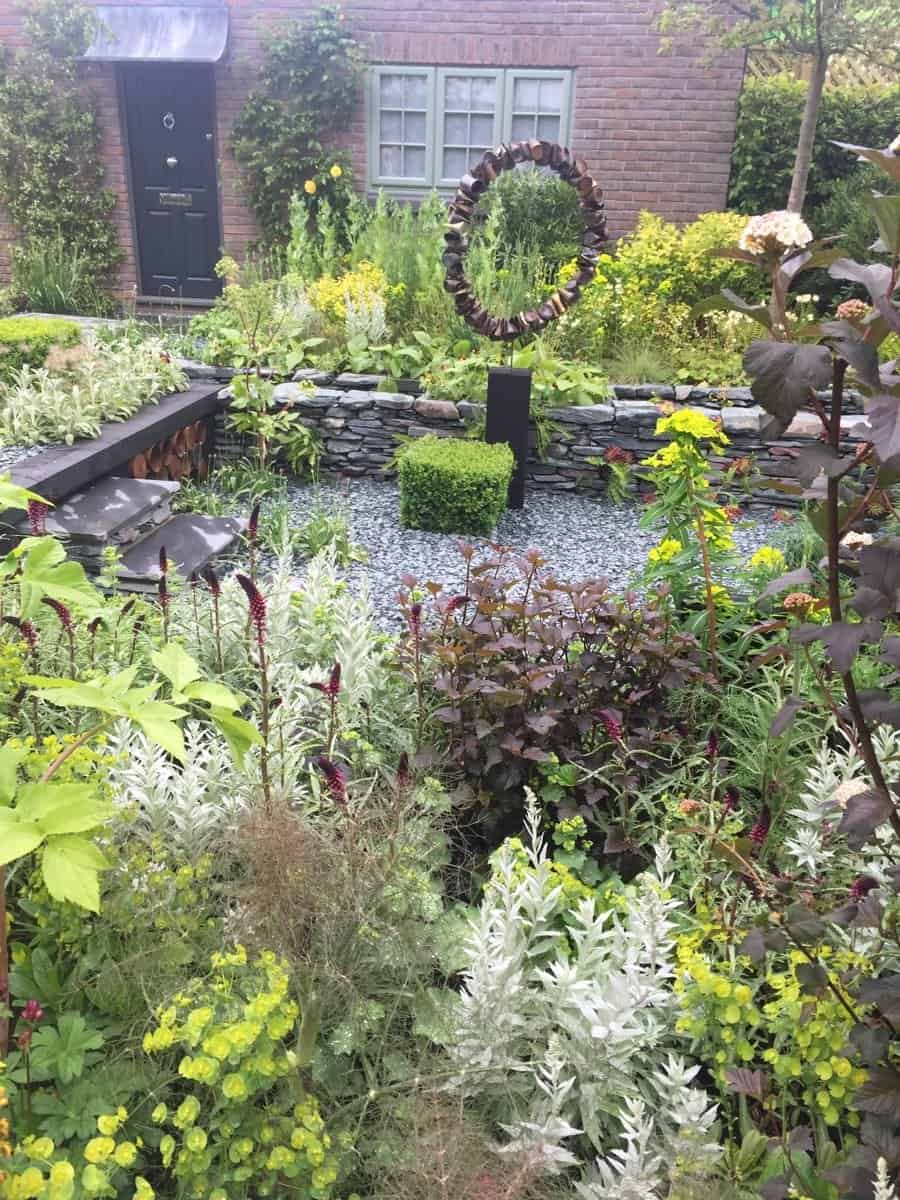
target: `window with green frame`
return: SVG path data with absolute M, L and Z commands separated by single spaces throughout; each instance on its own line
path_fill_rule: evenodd
M 505 140 L 522 140 L 535 137 L 566 144 L 570 134 L 572 71 L 557 69 L 438 67 L 386 65 L 370 67 L 368 173 L 370 186 L 394 189 L 451 188 L 484 151 Z

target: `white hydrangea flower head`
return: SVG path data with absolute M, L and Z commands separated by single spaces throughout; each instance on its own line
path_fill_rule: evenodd
M 770 212 L 750 218 L 740 236 L 738 244 L 740 249 L 757 255 L 780 254 L 791 248 L 801 248 L 809 244 L 813 239 L 812 232 L 798 213 L 781 210 Z
M 851 549 L 864 546 L 871 545 L 874 539 L 871 533 L 864 532 L 850 531 L 844 537 L 841 544 Z
M 888 152 L 895 155 L 900 156 L 900 134 L 899 132 L 887 148 Z

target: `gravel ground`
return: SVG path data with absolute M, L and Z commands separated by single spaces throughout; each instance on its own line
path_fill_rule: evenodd
M 0 472 L 8 472 L 17 463 L 22 460 L 33 456 L 48 448 L 46 445 L 28 447 L 18 446 L 0 446 Z
M 398 487 L 392 483 L 357 478 L 349 483 L 292 484 L 289 495 L 297 527 L 305 523 L 314 505 L 342 507 L 348 517 L 354 541 L 367 550 L 368 562 L 351 564 L 345 572 L 349 582 L 367 581 L 379 626 L 391 631 L 400 625 L 395 596 L 403 574 L 412 574 L 422 583 L 433 580 L 458 593 L 464 580 L 464 565 L 457 548 L 459 537 L 407 529 L 400 527 Z M 659 540 L 652 532 L 639 529 L 640 506 L 614 504 L 605 499 L 533 490 L 528 493 L 524 510 L 506 512 L 497 526 L 496 541 L 519 551 L 537 548 L 560 577 L 569 580 L 603 577 L 616 587 L 624 587 L 645 562 L 647 551 Z M 748 555 L 770 538 L 777 527 L 766 512 L 737 524 L 734 538 L 742 555 Z

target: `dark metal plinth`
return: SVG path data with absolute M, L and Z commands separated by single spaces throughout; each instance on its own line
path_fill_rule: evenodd
M 529 412 L 531 385 L 531 370 L 503 367 L 489 368 L 488 375 L 485 438 L 488 443 L 506 442 L 511 447 L 516 462 L 508 493 L 508 506 L 512 509 L 521 509 L 524 505 L 526 473 L 529 450 Z

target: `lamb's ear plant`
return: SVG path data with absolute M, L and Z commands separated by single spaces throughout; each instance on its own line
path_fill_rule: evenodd
M 880 1147 L 893 1137 L 900 1104 L 900 1073 L 897 1068 L 900 991 L 897 909 L 900 806 L 879 752 L 879 726 L 900 727 L 900 707 L 893 691 L 900 659 L 897 619 L 900 578 L 900 538 L 885 537 L 863 546 L 855 562 L 842 553 L 842 541 L 879 495 L 896 483 L 900 448 L 900 380 L 895 363 L 879 362 L 879 348 L 890 334 L 900 334 L 900 196 L 872 195 L 866 202 L 879 227 L 876 263 L 858 264 L 816 244 L 798 213 L 769 214 L 749 221 L 738 248 L 722 252 L 759 266 L 770 276 L 771 294 L 767 305 L 749 305 L 730 293 L 717 302 L 744 312 L 766 327 L 769 337 L 752 343 L 744 358 L 754 398 L 768 414 L 764 437 L 780 437 L 805 407 L 819 420 L 821 436 L 798 454 L 797 474 L 826 547 L 825 584 L 826 623 L 806 618 L 791 629 L 793 643 L 814 649 L 832 672 L 839 708 L 824 719 L 841 722 L 861 763 L 853 776 L 861 781 L 832 813 L 836 845 L 859 854 L 860 872 L 841 904 L 759 862 L 743 858 L 751 892 L 758 898 L 758 920 L 740 949 L 761 962 L 770 951 L 790 946 L 807 964 L 809 982 L 828 990 L 854 1022 L 850 1036 L 869 1074 L 855 1096 L 855 1105 L 864 1118 L 860 1143 L 828 1178 L 854 1195 L 871 1194 L 877 1182 Z M 798 329 L 787 317 L 787 292 L 801 272 L 823 264 L 834 278 L 860 286 L 869 299 L 843 302 L 834 317 Z M 819 863 L 823 848 L 806 800 L 796 812 L 798 827 L 787 847 L 796 865 Z M 840 974 L 832 964 L 828 949 L 862 928 L 870 932 L 866 971 Z M 811 615 L 814 609 L 816 584 L 810 572 L 801 568 L 772 583 L 770 590 Z M 865 440 L 848 447 L 844 414 L 849 379 L 866 398 Z M 845 147 L 900 182 L 900 156 L 894 148 Z M 800 712 L 816 704 L 812 694 L 791 693 L 773 722 L 771 736 L 782 734 Z M 880 686 L 859 686 L 864 653 L 882 665 Z M 789 1154 L 782 1186 L 809 1192 L 810 1180 L 792 1171 Z M 824 787 L 829 766 L 825 761 L 817 766 Z M 732 846 L 729 851 L 741 857 L 747 847 Z

